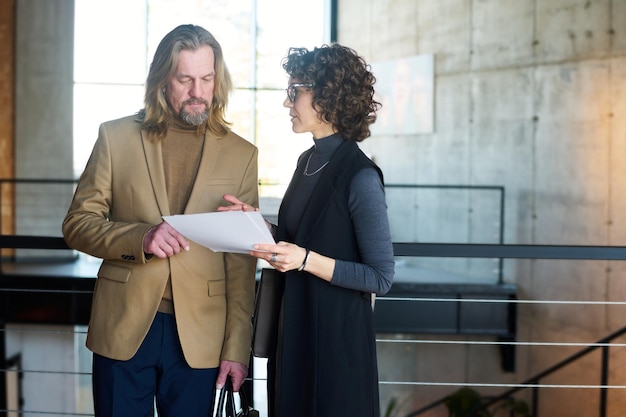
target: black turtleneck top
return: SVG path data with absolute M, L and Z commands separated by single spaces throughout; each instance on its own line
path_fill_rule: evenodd
M 380 294 L 388 292 L 393 280 L 395 263 L 391 241 L 384 186 L 378 173 L 373 167 L 361 171 L 353 178 L 350 188 L 349 205 L 362 261 L 361 263 L 344 261 L 337 258 L 331 284 L 355 290 Z M 308 164 L 304 163 L 306 174 L 303 169 L 297 190 L 298 198 L 292 202 L 291 210 L 285 212 L 280 220 L 286 228 L 288 234 L 294 236 L 308 201 L 327 163 L 344 139 L 339 133 L 323 138 L 314 140 L 314 150 Z

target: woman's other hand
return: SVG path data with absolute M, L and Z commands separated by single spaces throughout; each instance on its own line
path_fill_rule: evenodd
M 235 196 L 228 194 L 223 195 L 223 199 L 232 204 L 229 206 L 219 206 L 216 211 L 242 211 L 246 212 L 251 211 L 258 211 L 260 208 L 255 208 L 241 201 Z
M 266 261 L 274 268 L 282 272 L 300 268 L 306 255 L 306 250 L 292 243 L 282 241 L 275 244 L 258 244 L 254 245 L 254 250 L 250 252 L 250 255 Z
M 335 260 L 304 248 L 292 243 L 281 241 L 276 244 L 254 244 L 254 250 L 249 252 L 250 255 L 266 261 L 278 271 L 283 272 L 294 270 L 303 271 L 329 282 L 331 283 L 335 266 Z

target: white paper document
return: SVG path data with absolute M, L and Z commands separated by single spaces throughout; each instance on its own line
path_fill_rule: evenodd
M 264 221 L 260 212 L 227 211 L 225 212 L 218 212 L 164 216 L 163 219 L 187 238 L 216 252 L 248 253 L 256 243 L 267 243 L 274 244 L 275 242 Z

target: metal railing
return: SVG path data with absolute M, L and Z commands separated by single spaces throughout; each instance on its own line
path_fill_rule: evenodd
M 494 242 L 499 247 L 504 244 L 505 205 L 505 189 L 503 186 L 477 185 L 431 184 L 395 184 L 385 184 L 385 190 L 392 190 L 396 189 L 405 190 L 453 190 L 476 191 L 484 191 L 496 194 L 497 205 L 497 237 Z M 482 256 L 485 258 L 498 258 L 498 275 L 497 284 L 504 284 L 504 270 L 503 263 L 505 257 L 490 255 L 492 256 Z M 415 256 L 413 255 L 396 253 L 396 256 Z M 419 256 L 431 256 L 427 254 Z
M 452 257 L 490 257 L 544 259 L 614 260 L 626 261 L 626 248 L 620 247 L 533 245 L 502 245 L 458 244 L 394 243 L 394 249 L 396 256 L 429 256 Z M 626 332 L 626 328 L 620 330 L 586 347 L 579 352 L 519 384 L 482 405 L 488 407 L 511 396 L 515 392 L 527 388 L 533 390 L 532 415 L 538 417 L 537 402 L 539 391 L 542 387 L 539 383 L 541 379 L 587 354 L 597 349 L 602 349 L 601 382 L 596 388 L 601 392 L 602 399 L 598 416 L 606 417 L 606 402 L 607 376 L 609 371 L 608 348 L 612 340 Z M 1 235 L 0 240 L 0 248 L 26 249 L 68 249 L 62 238 L 43 236 L 13 236 Z M 6 409 L 6 398 L 2 399 L 2 393 L 6 392 L 6 384 L 3 377 L 0 381 L 0 416 Z M 407 416 L 416 416 L 445 402 L 443 398 Z M 0 272 L 0 290 L 4 289 L 4 281 L 5 275 Z M 2 363 L 2 372 L 7 373 L 6 363 Z M 55 293 L 50 293 L 49 297 L 55 297 Z M 1 358 L 5 356 L 2 347 Z
M 503 243 L 504 205 L 504 189 L 500 187 L 435 186 L 423 185 L 387 184 L 387 188 L 432 188 L 485 189 L 499 193 L 498 243 L 489 244 L 441 243 L 394 243 L 394 254 L 399 257 L 465 258 L 499 258 L 498 284 L 502 284 L 502 263 L 504 259 L 602 260 L 626 261 L 626 248 L 601 246 L 519 245 L 508 245 Z M 502 388 L 510 388 L 482 403 L 481 407 L 490 407 L 506 399 L 524 389 L 532 389 L 532 416 L 538 417 L 537 403 L 540 389 L 545 386 L 538 384 L 542 379 L 551 373 L 579 359 L 592 351 L 602 348 L 601 383 L 598 387 L 602 397 L 599 413 L 599 417 L 605 417 L 608 385 L 606 375 L 610 370 L 608 358 L 608 346 L 614 338 L 622 334 L 624 328 L 595 343 L 591 343 L 576 354 L 554 365 L 525 381 L 512 387 L 502 384 Z M 2 235 L 0 237 L 0 249 L 67 250 L 67 246 L 61 237 L 46 236 Z M 79 290 L 72 285 L 60 292 L 49 292 L 46 296 L 46 302 L 58 299 L 59 303 L 68 304 L 67 295 L 82 297 L 80 303 L 87 305 L 90 301 L 90 287 L 95 279 L 82 280 Z M 9 282 L 2 269 L 3 258 L 0 258 L 0 297 L 4 300 L 8 297 L 14 298 L 16 287 L 20 281 L 21 277 L 11 277 L 10 284 L 14 286 L 7 293 L 5 285 Z M 14 185 L 19 183 L 30 184 L 75 184 L 75 180 L 29 179 L 25 180 L 0 180 L 0 188 L 3 183 Z M 0 416 L 23 412 L 20 410 L 6 410 L 6 378 L 0 378 Z M 448 397 L 444 397 L 406 416 L 413 416 L 444 404 Z M 85 322 L 84 305 L 78 309 L 74 304 L 70 320 Z M 37 289 L 30 286 L 24 289 L 22 296 L 28 298 L 37 297 Z M 515 346 L 524 342 L 500 341 L 493 344 Z M 4 343 L 0 343 L 0 360 L 5 358 L 5 350 Z M 1 363 L 0 372 L 15 372 L 7 368 L 6 363 Z M 442 299 L 437 301 L 474 302 L 478 300 L 446 300 Z M 504 302 L 514 304 L 525 300 L 500 300 Z M 381 384 L 397 384 L 393 381 L 381 381 Z M 472 384 L 457 383 L 458 387 Z M 27 368 L 18 372 L 30 372 Z M 1 335 L 4 340 L 5 334 L 3 330 Z M 478 412 L 483 408 L 478 408 L 474 411 Z M 386 343 L 383 339 L 378 343 Z
M 531 390 L 531 397 L 530 416 L 538 416 L 539 393 L 539 389 L 549 387 L 555 388 L 557 385 L 541 385 L 540 381 L 550 376 L 568 365 L 601 348 L 600 384 L 594 387 L 587 386 L 587 388 L 594 388 L 599 390 L 599 404 L 598 417 L 606 417 L 607 409 L 607 400 L 609 371 L 610 367 L 609 349 L 613 341 L 620 336 L 626 334 L 626 326 L 618 330 L 590 345 L 552 366 L 544 370 L 511 388 L 499 395 L 486 399 L 480 403 L 476 403 L 470 413 L 471 416 L 482 416 L 481 412 L 513 398 L 513 394 L 525 389 Z M 428 411 L 444 404 L 452 397 L 445 396 L 421 408 L 405 415 L 405 417 L 416 417 L 422 415 Z

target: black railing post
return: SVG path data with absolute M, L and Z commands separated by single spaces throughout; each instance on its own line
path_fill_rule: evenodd
M 600 399 L 600 417 L 606 417 L 606 411 L 608 388 L 607 390 L 608 381 L 608 377 L 609 349 L 609 345 L 602 346 L 602 350 L 601 378 Z
M 504 233 L 505 211 L 505 191 L 504 187 L 500 187 L 500 200 L 499 237 L 499 244 L 504 244 Z M 504 284 L 504 258 L 500 257 L 498 260 L 498 284 Z
M 537 380 L 532 382 L 534 386 L 532 389 L 532 408 L 531 417 L 538 417 L 538 404 L 539 390 L 538 383 L 539 385 L 539 380 Z
M 6 337 L 5 326 L 4 322 L 0 322 L 0 390 L 0 417 L 7 417 L 7 407 L 8 403 L 7 394 L 7 374 L 6 345 Z

